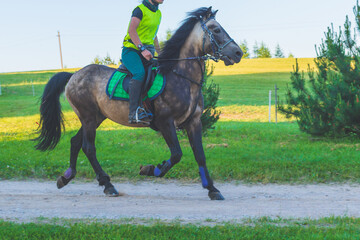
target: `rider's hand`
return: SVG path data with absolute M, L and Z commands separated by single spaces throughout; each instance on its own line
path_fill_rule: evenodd
M 146 60 L 150 61 L 153 57 L 153 56 L 150 51 L 146 50 L 142 51 L 141 53 Z

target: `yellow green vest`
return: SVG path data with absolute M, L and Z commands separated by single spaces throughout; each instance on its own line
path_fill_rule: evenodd
M 142 20 L 141 20 L 137 29 L 137 32 L 139 36 L 140 40 L 143 45 L 154 45 L 154 40 L 157 34 L 161 20 L 161 13 L 159 9 L 155 12 L 154 12 L 149 9 L 143 4 L 142 4 L 138 6 L 141 10 L 143 14 Z M 126 36 L 123 43 L 124 47 L 138 49 L 132 42 L 129 34 L 128 32 Z

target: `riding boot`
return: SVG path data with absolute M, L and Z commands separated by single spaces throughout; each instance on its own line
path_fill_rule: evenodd
M 140 123 L 147 124 L 147 125 L 151 123 L 152 118 L 151 114 L 147 113 L 142 107 L 140 107 L 141 98 L 141 94 L 142 86 L 143 82 L 133 79 L 131 79 L 129 85 L 129 123 L 133 124 Z

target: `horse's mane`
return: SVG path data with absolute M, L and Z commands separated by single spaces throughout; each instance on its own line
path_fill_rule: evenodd
M 195 25 L 199 20 L 200 17 L 206 17 L 209 9 L 205 7 L 203 7 L 188 13 L 187 14 L 188 17 L 182 22 L 182 24 L 169 40 L 165 42 L 165 45 L 161 52 L 159 56 L 159 70 L 161 74 L 165 74 L 171 71 L 178 61 L 167 61 L 167 59 L 179 59 L 180 51 L 186 40 L 192 31 Z

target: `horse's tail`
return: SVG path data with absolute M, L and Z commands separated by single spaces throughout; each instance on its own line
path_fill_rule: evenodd
M 66 85 L 73 74 L 65 72 L 61 72 L 54 75 L 49 81 L 45 87 L 43 94 L 41 98 L 40 114 L 39 135 L 34 141 L 38 142 L 35 147 L 38 150 L 45 151 L 54 149 L 60 140 L 62 127 L 64 129 L 63 117 L 63 113 L 62 115 L 60 100 L 59 100 L 61 93 L 63 93 Z

